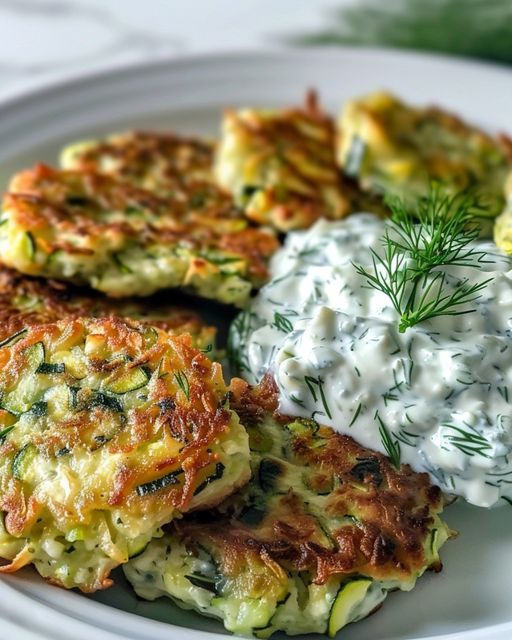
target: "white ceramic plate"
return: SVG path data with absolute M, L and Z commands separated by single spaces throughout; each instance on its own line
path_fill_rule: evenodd
M 10 173 L 41 160 L 55 162 L 58 149 L 66 142 L 126 128 L 167 128 L 194 134 L 216 134 L 222 107 L 247 105 L 291 105 L 300 100 L 306 88 L 317 87 L 328 109 L 335 113 L 345 98 L 386 87 L 414 102 L 441 104 L 490 129 L 512 131 L 512 73 L 506 69 L 439 58 L 377 50 L 326 50 L 286 51 L 201 57 L 128 68 L 87 77 L 0 103 L 0 183 L 4 186 Z M 448 508 L 445 515 L 450 525 L 460 531 L 460 539 L 448 543 L 442 550 L 444 569 L 440 575 L 425 575 L 412 593 L 391 593 L 382 610 L 367 620 L 342 630 L 343 640 L 409 640 L 423 638 L 451 640 L 510 640 L 512 636 L 512 507 L 504 507 L 490 512 L 459 504 Z M 204 640 L 227 637 L 220 624 L 182 610 L 163 599 L 150 604 L 136 599 L 119 573 L 114 588 L 89 597 L 48 586 L 32 571 L 27 569 L 17 575 L 0 579 L 0 638 L 15 640 L 147 640 Z

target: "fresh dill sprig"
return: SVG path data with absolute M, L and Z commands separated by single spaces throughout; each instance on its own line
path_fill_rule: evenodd
M 413 210 L 398 197 L 385 199 L 393 214 L 382 238 L 382 255 L 371 249 L 373 269 L 369 270 L 360 265 L 354 265 L 358 274 L 365 278 L 368 286 L 386 294 L 400 316 L 399 330 L 402 334 L 409 328 L 425 320 L 444 315 L 459 315 L 474 312 L 469 308 L 460 308 L 479 298 L 482 291 L 492 278 L 471 285 L 468 278 L 463 278 L 454 287 L 448 285 L 445 267 L 466 267 L 479 268 L 486 263 L 486 253 L 472 244 L 479 234 L 479 229 L 475 222 L 475 211 L 477 207 L 473 198 L 465 192 L 452 196 L 444 193 L 439 185 L 434 183 L 427 198 L 419 198 Z
M 346 45 L 379 46 L 432 51 L 512 63 L 512 6 L 509 0 L 433 0 L 429 2 L 422 0 L 359 0 L 353 3 L 343 3 L 329 11 L 319 28 L 309 32 L 294 34 L 286 39 L 296 45 Z M 454 37 L 454 33 L 463 35 L 463 37 Z

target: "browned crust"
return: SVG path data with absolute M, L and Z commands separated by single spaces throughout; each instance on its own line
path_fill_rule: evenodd
M 335 150 L 336 129 L 333 119 L 321 108 L 316 91 L 309 90 L 302 106 L 283 110 L 273 118 L 260 118 L 257 112 L 252 117 L 240 117 L 237 112 L 231 110 L 226 113 L 243 135 L 251 139 L 251 163 L 279 162 L 292 184 L 301 183 L 301 190 L 287 184 L 264 184 L 266 207 L 271 213 L 268 219 L 263 219 L 248 207 L 247 215 L 257 223 L 271 223 L 280 230 L 285 231 L 292 229 L 309 227 L 320 217 L 339 219 L 349 212 L 349 204 L 336 163 Z M 327 187 L 337 193 L 337 203 L 333 212 L 330 208 L 321 189 Z M 316 175 L 311 175 L 301 167 L 305 160 L 314 162 L 317 166 Z M 317 135 L 308 135 L 303 132 L 314 127 Z M 281 196 L 281 185 L 286 188 L 286 197 Z
M 105 568 L 104 574 L 106 575 L 99 576 L 96 581 L 92 585 L 85 587 L 80 587 L 80 591 L 84 593 L 93 593 L 99 590 L 104 590 L 110 588 L 115 583 L 112 579 L 106 576 L 109 570 Z M 48 584 L 59 587 L 64 587 L 63 583 L 56 579 L 48 577 L 44 577 L 44 579 Z
M 107 157 L 113 166 L 112 173 L 122 179 L 141 185 L 151 179 L 154 183 L 154 187 L 160 189 L 172 189 L 178 184 L 187 185 L 196 180 L 203 181 L 210 177 L 213 161 L 214 145 L 207 141 L 189 137 L 179 136 L 175 134 L 149 131 L 131 131 L 113 136 L 82 150 L 73 157 L 73 168 L 79 170 L 103 172 L 102 161 Z
M 202 542 L 216 550 L 223 570 L 236 575 L 251 553 L 262 562 L 268 557 L 286 570 L 311 571 L 315 583 L 323 584 L 333 575 L 361 574 L 384 580 L 415 578 L 429 563 L 424 550 L 434 523 L 434 516 L 442 510 L 443 502 L 439 488 L 431 485 L 427 474 L 414 472 L 407 464 L 396 470 L 385 456 L 360 446 L 351 438 L 337 433 L 327 427 L 321 427 L 315 437 L 309 432 L 287 436 L 291 449 L 284 464 L 295 465 L 309 474 L 309 482 L 319 487 L 334 481 L 334 488 L 325 499 L 321 516 L 312 512 L 296 486 L 290 486 L 286 494 L 276 497 L 262 522 L 254 527 L 239 520 L 216 520 L 210 523 L 187 521 L 176 523 L 176 531 L 193 547 L 194 542 Z M 231 386 L 232 406 L 238 413 L 243 423 L 256 429 L 262 418 L 277 409 L 276 387 L 271 377 L 267 376 L 260 385 L 252 388 L 239 379 Z M 274 414 L 284 428 L 294 419 Z M 356 518 L 354 523 L 335 524 L 346 515 Z
M 158 370 L 160 376 L 147 389 L 147 399 L 140 406 L 119 413 L 122 426 L 104 446 L 112 454 L 122 454 L 114 476 L 102 477 L 103 487 L 94 474 L 80 479 L 80 488 L 76 503 L 63 505 L 63 517 L 70 522 L 87 521 L 87 514 L 116 507 L 137 513 L 151 515 L 156 520 L 173 516 L 175 509 L 187 510 L 197 486 L 213 469 L 219 457 L 213 446 L 228 435 L 231 423 L 231 413 L 221 405 L 226 391 L 219 366 L 192 347 L 189 336 L 171 336 L 158 330 L 158 341 L 148 349 L 144 325 L 113 317 L 101 319 L 75 319 L 30 328 L 25 336 L 15 344 L 0 349 L 0 387 L 2 391 L 13 389 L 23 375 L 25 363 L 24 350 L 33 343 L 44 342 L 48 354 L 57 340 L 63 349 L 83 344 L 86 338 L 106 345 L 105 362 L 115 353 L 126 356 L 115 370 L 108 374 L 113 381 L 135 367 L 143 365 L 152 372 Z M 98 447 L 93 436 L 114 417 L 108 408 L 90 404 L 90 391 L 87 387 L 79 390 L 76 398 L 77 410 L 57 422 L 48 422 L 46 430 L 35 429 L 30 442 L 41 456 L 52 456 L 61 449 L 79 447 L 83 455 L 94 456 Z M 36 501 L 36 488 L 17 480 L 10 471 L 0 476 L 0 509 L 5 512 L 5 527 L 13 536 L 27 536 L 48 505 Z M 178 469 L 182 470 L 179 481 L 148 495 L 140 496 L 134 488 Z M 16 451 L 15 439 L 8 438 L 0 446 L 0 456 L 12 456 Z M 140 447 L 148 442 L 161 444 L 160 454 L 144 452 Z M 178 372 L 187 377 L 188 393 L 184 393 L 174 376 Z M 6 427 L 5 421 L 13 417 L 1 414 L 0 429 Z M 72 385 L 74 380 L 71 374 L 64 373 L 66 384 Z
M 415 172 L 422 171 L 430 178 L 450 183 L 453 187 L 459 190 L 474 186 L 482 180 L 488 180 L 494 173 L 506 170 L 506 165 L 512 163 L 512 143 L 509 136 L 504 133 L 493 136 L 466 121 L 459 116 L 436 105 L 419 108 L 408 105 L 391 94 L 385 94 L 388 104 L 376 106 L 372 101 L 373 95 L 356 102 L 358 110 L 368 123 L 366 129 L 373 130 L 375 138 L 390 149 L 395 148 L 397 159 L 401 159 L 403 151 L 407 154 L 415 153 L 418 167 Z M 458 152 L 450 153 L 443 145 L 443 138 L 438 136 L 433 143 L 425 142 L 421 143 L 417 135 L 421 129 L 433 124 L 460 141 Z M 479 177 L 472 166 L 471 155 L 487 153 L 489 157 L 494 157 L 494 165 L 484 166 L 478 171 L 484 172 Z M 371 188 L 371 184 L 365 185 L 365 179 L 363 175 L 361 185 L 363 189 Z M 500 168 L 496 163 L 498 159 L 504 165 Z M 344 134 L 341 130 L 338 134 L 339 141 Z M 464 147 L 470 159 L 464 158 Z M 499 196 L 499 184 L 496 188 Z M 402 178 L 407 178 L 405 173 Z
M 194 197 L 198 193 L 178 194 L 174 197 L 161 197 L 110 176 L 88 171 L 61 171 L 39 164 L 34 169 L 24 171 L 14 176 L 3 202 L 4 209 L 9 210 L 15 225 L 33 233 L 39 250 L 49 255 L 60 249 L 72 254 L 93 253 L 96 244 L 107 241 L 115 252 L 133 244 L 144 248 L 155 245 L 175 247 L 176 243 L 182 243 L 194 250 L 201 251 L 219 250 L 228 252 L 228 257 L 240 257 L 251 276 L 259 282 L 267 277 L 267 261 L 279 246 L 275 237 L 264 231 L 248 227 L 228 196 L 212 190 L 213 186 L 196 184 L 193 188 L 213 195 L 196 204 Z M 106 212 L 125 212 L 130 207 L 139 207 L 143 212 L 143 217 L 133 221 L 125 213 L 116 221 L 106 219 Z M 75 247 L 61 239 L 65 234 L 71 234 L 83 240 L 81 247 Z
M 189 333 L 201 342 L 213 342 L 216 332 L 215 328 L 204 324 L 199 314 L 191 310 L 170 305 L 153 306 L 148 311 L 148 305 L 136 300 L 115 301 L 101 296 L 92 291 L 87 295 L 83 292 L 64 283 L 53 280 L 46 281 L 21 275 L 17 272 L 0 266 L 0 341 L 27 327 L 58 321 L 65 318 L 119 316 L 131 318 L 156 327 L 173 334 Z M 33 300 L 35 304 L 24 307 L 20 300 L 24 298 Z

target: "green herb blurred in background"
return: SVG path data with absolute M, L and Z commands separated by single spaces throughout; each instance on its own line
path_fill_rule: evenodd
M 512 64 L 512 0 L 361 0 L 333 11 L 324 30 L 296 35 L 292 40 L 293 44 L 310 45 L 322 45 L 343 44 L 369 46 L 384 46 L 422 50 L 471 57 Z

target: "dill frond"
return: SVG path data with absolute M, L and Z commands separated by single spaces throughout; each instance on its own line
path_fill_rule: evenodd
M 368 286 L 386 294 L 400 317 L 398 330 L 402 333 L 416 324 L 438 316 L 467 314 L 475 310 L 465 306 L 481 297 L 482 291 L 492 278 L 471 285 L 468 278 L 463 279 L 453 288 L 447 281 L 446 267 L 480 268 L 487 262 L 486 253 L 473 244 L 480 232 L 474 217 L 475 201 L 468 193 L 448 195 L 434 182 L 427 197 L 419 199 L 413 208 L 398 197 L 387 198 L 386 202 L 392 212 L 391 221 L 387 226 L 382 239 L 383 252 L 379 253 L 372 250 L 372 268 L 368 269 L 360 265 L 354 265 L 358 274 L 365 278 Z

